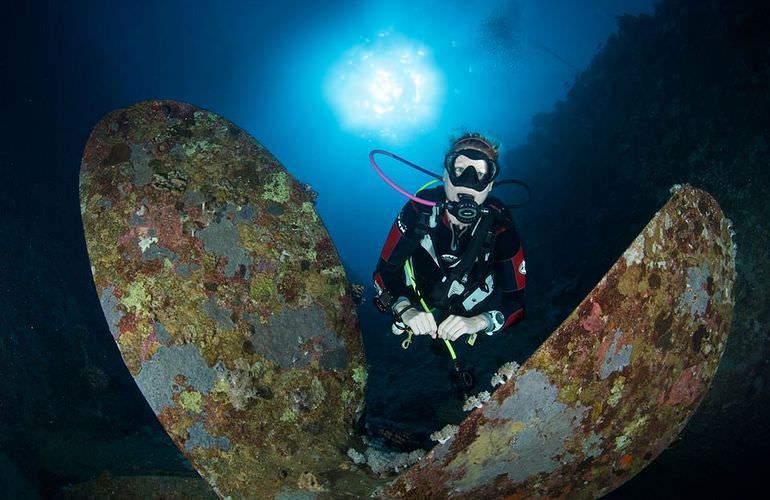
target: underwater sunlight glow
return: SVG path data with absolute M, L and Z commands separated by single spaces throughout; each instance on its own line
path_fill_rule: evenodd
M 407 133 L 430 127 L 438 116 L 443 94 L 443 79 L 434 65 L 428 49 L 424 46 L 405 37 L 382 31 L 372 40 L 367 40 L 345 52 L 328 73 L 325 86 L 326 95 L 344 128 L 366 135 L 373 134 L 379 139 L 397 140 Z

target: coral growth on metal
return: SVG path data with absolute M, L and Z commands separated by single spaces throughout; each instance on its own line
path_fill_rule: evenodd
M 711 195 L 687 186 L 677 187 L 670 201 L 662 208 L 590 294 L 509 381 L 496 390 L 489 401 L 469 415 L 452 439 L 434 448 L 424 459 L 397 479 L 384 494 L 389 497 L 430 498 L 570 497 L 591 498 L 607 493 L 634 476 L 672 442 L 694 412 L 708 388 L 723 352 L 732 316 L 735 257 L 730 225 Z
M 365 372 L 361 338 L 343 267 L 313 204 L 314 196 L 309 187 L 294 180 L 270 153 L 237 126 L 208 111 L 172 101 L 149 101 L 110 113 L 95 127 L 85 148 L 80 175 L 81 212 L 95 284 L 109 328 L 136 383 L 177 446 L 220 496 L 271 498 L 276 495 L 299 495 L 323 489 L 323 475 L 337 473 L 363 403 Z

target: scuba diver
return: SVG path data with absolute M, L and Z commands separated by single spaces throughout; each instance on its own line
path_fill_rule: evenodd
M 477 133 L 467 133 L 452 143 L 444 161 L 443 186 L 420 190 L 414 197 L 397 187 L 376 168 L 386 181 L 411 199 L 404 205 L 392 226 L 382 249 L 373 277 L 375 292 L 374 303 L 380 311 L 393 315 L 392 332 L 398 335 L 407 334 L 402 346 L 407 349 L 414 335 L 424 335 L 443 340 L 454 362 L 460 385 L 467 390 L 474 386 L 473 375 L 459 364 L 451 342 L 462 341 L 471 346 L 476 342 L 478 334 L 492 336 L 520 321 L 524 315 L 523 291 L 525 286 L 526 269 L 523 249 L 510 212 L 504 203 L 489 194 L 499 173 L 498 156 L 499 146 Z M 393 158 L 420 168 L 391 154 Z

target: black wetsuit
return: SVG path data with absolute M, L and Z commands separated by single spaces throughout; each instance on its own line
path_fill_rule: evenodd
M 452 264 L 456 265 L 469 247 L 472 237 L 483 237 L 473 224 L 460 231 L 449 222 L 446 212 L 440 214 L 433 229 L 424 224 L 433 208 L 410 200 L 404 206 L 392 226 L 382 250 L 373 278 L 376 292 L 385 312 L 401 297 L 405 297 L 414 305 L 419 306 L 419 297 L 407 282 L 403 264 L 411 256 L 415 282 L 418 290 L 431 309 L 439 304 L 439 310 L 434 312 L 437 325 L 449 314 L 471 317 L 484 312 L 499 311 L 504 319 L 493 331 L 502 330 L 521 320 L 524 314 L 523 293 L 526 273 L 523 250 L 510 213 L 499 200 L 489 196 L 485 204 L 495 216 L 488 246 L 492 254 L 485 260 L 481 254 L 477 257 L 461 293 L 452 292 L 452 296 L 442 304 L 441 298 L 446 297 L 447 287 L 438 295 L 433 292 L 442 288 L 441 279 L 451 273 Z M 418 196 L 429 201 L 443 200 L 445 196 L 443 186 L 421 191 Z M 428 238 L 419 235 L 426 229 Z

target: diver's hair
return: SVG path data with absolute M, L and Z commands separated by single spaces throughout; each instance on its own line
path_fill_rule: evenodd
M 496 162 L 498 157 L 500 148 L 500 142 L 494 139 L 484 136 L 477 132 L 466 132 L 457 137 L 453 137 L 451 140 L 450 152 L 457 151 L 464 148 L 477 149 L 485 153 Z

